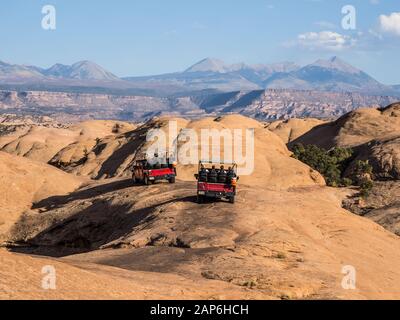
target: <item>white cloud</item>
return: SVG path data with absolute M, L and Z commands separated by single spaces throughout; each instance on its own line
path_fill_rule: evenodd
M 310 32 L 298 35 L 297 44 L 303 47 L 313 50 L 318 50 L 339 51 L 349 47 L 353 46 L 355 41 L 351 37 L 334 32 L 330 31 L 323 31 L 319 32 Z
M 382 15 L 379 18 L 379 22 L 381 31 L 389 33 L 393 33 L 400 36 L 400 12 L 394 12 L 389 15 L 390 16 Z

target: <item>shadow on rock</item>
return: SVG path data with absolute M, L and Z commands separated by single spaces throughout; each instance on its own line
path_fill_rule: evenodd
M 80 189 L 68 195 L 60 196 L 53 196 L 42 200 L 32 205 L 32 209 L 41 209 L 50 210 L 58 208 L 72 201 L 89 199 L 91 198 L 100 196 L 112 192 L 125 189 L 134 186 L 133 179 L 125 179 L 127 180 L 114 181 L 110 183 L 97 186 L 89 188 Z
M 71 207 L 60 208 L 63 203 L 80 199 L 87 199 L 102 192 L 115 191 L 117 186 L 122 189 L 128 187 L 127 181 L 121 181 L 79 192 L 66 197 L 53 197 L 42 201 L 40 207 L 47 206 L 53 207 L 51 211 L 23 217 L 16 223 L 11 232 L 11 241 L 10 250 L 18 252 L 38 254 L 48 256 L 59 257 L 96 250 L 109 243 L 131 234 L 137 226 L 151 222 L 154 217 L 153 212 L 157 212 L 161 207 L 173 202 L 195 202 L 197 197 L 191 196 L 169 199 L 165 201 L 156 203 L 147 207 L 138 209 L 134 208 L 135 201 L 127 199 L 123 202 L 117 203 L 111 199 L 94 198 L 89 200 L 89 205 L 79 210 L 80 202 Z

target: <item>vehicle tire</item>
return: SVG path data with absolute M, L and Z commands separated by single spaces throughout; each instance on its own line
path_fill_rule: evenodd
M 137 182 L 137 180 L 135 174 L 133 174 L 132 177 L 133 184 L 136 184 Z
M 173 177 L 169 179 L 169 183 L 174 184 L 176 181 L 176 179 L 177 178 Z
M 201 204 L 204 203 L 204 197 L 199 195 L 197 195 L 197 203 Z
M 235 202 L 235 197 L 233 196 L 229 198 L 229 202 L 232 204 L 236 203 Z
M 146 175 L 144 178 L 144 184 L 146 185 L 150 185 L 151 182 L 150 181 L 148 177 Z

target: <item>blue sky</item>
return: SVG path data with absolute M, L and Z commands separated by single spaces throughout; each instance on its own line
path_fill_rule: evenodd
M 197 0 L 115 0 L 111 1 L 101 0 L 28 0 L 2 0 L 0 15 L 0 60 L 14 63 L 35 65 L 46 67 L 58 62 L 68 64 L 83 60 L 92 60 L 119 76 L 148 75 L 179 71 L 206 57 L 215 57 L 230 63 L 240 62 L 253 63 L 270 63 L 282 61 L 293 61 L 303 65 L 319 58 L 326 58 L 335 55 L 362 69 L 386 84 L 400 84 L 400 61 L 398 57 L 400 46 L 400 0 L 394 0 Z M 57 11 L 57 29 L 53 31 L 42 30 L 42 7 L 48 4 L 54 5 Z M 357 30 L 344 30 L 341 25 L 343 5 L 351 4 L 356 8 Z

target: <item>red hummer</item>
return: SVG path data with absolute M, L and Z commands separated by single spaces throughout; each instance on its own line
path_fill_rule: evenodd
M 230 203 L 234 203 L 236 194 L 237 182 L 240 179 L 237 175 L 237 165 L 234 163 L 220 163 L 218 168 L 210 161 L 199 161 L 198 174 L 194 174 L 197 181 L 197 197 L 198 203 L 202 203 L 205 198 L 228 199 Z M 227 171 L 224 165 L 229 165 Z M 205 164 L 209 164 L 206 168 Z
M 166 164 L 158 164 L 152 165 L 146 160 L 139 160 L 134 163 L 133 170 L 133 176 L 132 176 L 134 183 L 140 182 L 146 184 L 144 185 L 149 185 L 161 180 L 166 180 L 170 183 L 175 183 L 176 177 L 177 176 L 176 165 L 173 161 L 171 164 L 169 157 Z

